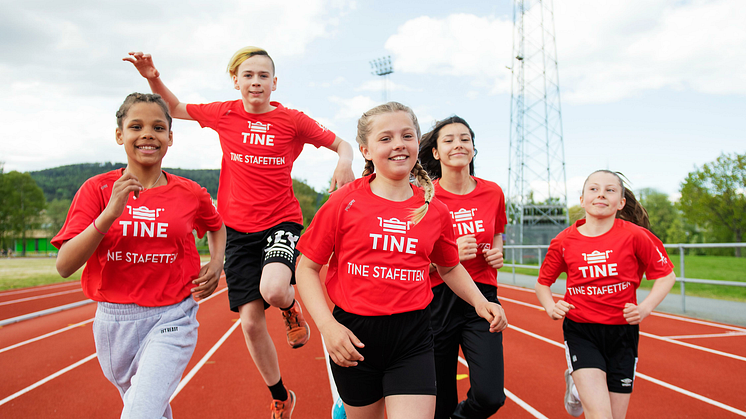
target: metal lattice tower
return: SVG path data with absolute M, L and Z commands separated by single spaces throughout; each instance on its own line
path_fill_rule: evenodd
M 508 244 L 546 244 L 560 231 L 568 225 L 567 198 L 559 83 L 552 0 L 514 0 L 513 64 L 512 68 L 510 152 L 508 193 Z

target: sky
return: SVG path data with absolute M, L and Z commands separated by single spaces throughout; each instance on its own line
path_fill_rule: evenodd
M 513 62 L 513 1 L 407 1 L 285 0 L 281 2 L 207 1 L 0 0 L 0 163 L 5 171 L 33 171 L 76 163 L 126 162 L 124 150 L 115 143 L 115 112 L 128 93 L 150 89 L 131 64 L 121 60 L 130 51 L 150 52 L 165 84 L 186 104 L 239 99 L 225 68 L 233 52 L 246 45 L 265 47 L 276 62 L 278 86 L 271 99 L 309 114 L 356 148 L 356 121 L 363 112 L 384 101 L 383 78 L 372 74 L 370 61 L 390 55 L 394 72 L 388 79 L 387 97 L 412 107 L 425 133 L 435 121 L 455 114 L 467 119 L 475 133 L 477 176 L 497 182 L 507 191 L 510 148 L 511 67 Z M 687 174 L 724 153 L 745 153 L 746 69 L 746 9 L 741 0 L 627 0 L 622 2 L 569 0 L 553 2 L 568 196 L 569 205 L 576 203 L 585 178 L 597 168 L 624 172 L 633 189 L 654 188 L 675 199 Z M 164 160 L 164 167 L 219 169 L 221 154 L 217 134 L 191 121 L 174 121 L 174 143 Z M 294 166 L 293 175 L 319 190 L 327 187 L 337 157 L 332 151 L 307 146 Z M 362 173 L 363 159 L 356 150 L 353 170 L 358 177 Z

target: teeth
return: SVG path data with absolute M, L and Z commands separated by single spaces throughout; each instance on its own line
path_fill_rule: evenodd
M 392 157 L 391 160 L 399 161 L 402 160 L 404 160 L 408 157 L 406 156 L 399 156 L 395 157 Z

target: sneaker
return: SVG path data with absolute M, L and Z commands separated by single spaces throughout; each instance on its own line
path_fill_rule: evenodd
M 575 397 L 572 391 L 574 384 L 569 368 L 564 374 L 566 386 L 566 390 L 564 400 L 564 405 L 566 410 L 571 416 L 578 417 L 583 413 L 583 408 L 581 403 L 579 399 Z
M 299 302 L 295 301 L 292 307 L 287 310 L 281 310 L 285 323 L 288 344 L 293 348 L 299 348 L 306 344 L 310 337 L 310 329 L 303 316 Z
M 288 389 L 288 398 L 285 402 L 278 400 L 273 400 L 271 408 L 271 419 L 290 419 L 296 403 L 296 397 L 293 391 Z
M 337 398 L 337 399 L 332 408 L 332 410 L 331 415 L 332 419 L 346 419 L 347 417 L 343 402 L 342 402 L 341 398 Z

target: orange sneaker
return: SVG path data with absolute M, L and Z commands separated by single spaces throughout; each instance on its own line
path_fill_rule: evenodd
M 289 310 L 281 310 L 285 323 L 288 344 L 293 348 L 299 348 L 306 344 L 310 337 L 310 329 L 304 318 L 299 302 L 297 300 Z
M 288 399 L 284 402 L 279 400 L 273 400 L 271 408 L 271 419 L 290 419 L 296 403 L 296 397 L 293 391 L 287 390 L 288 395 Z

